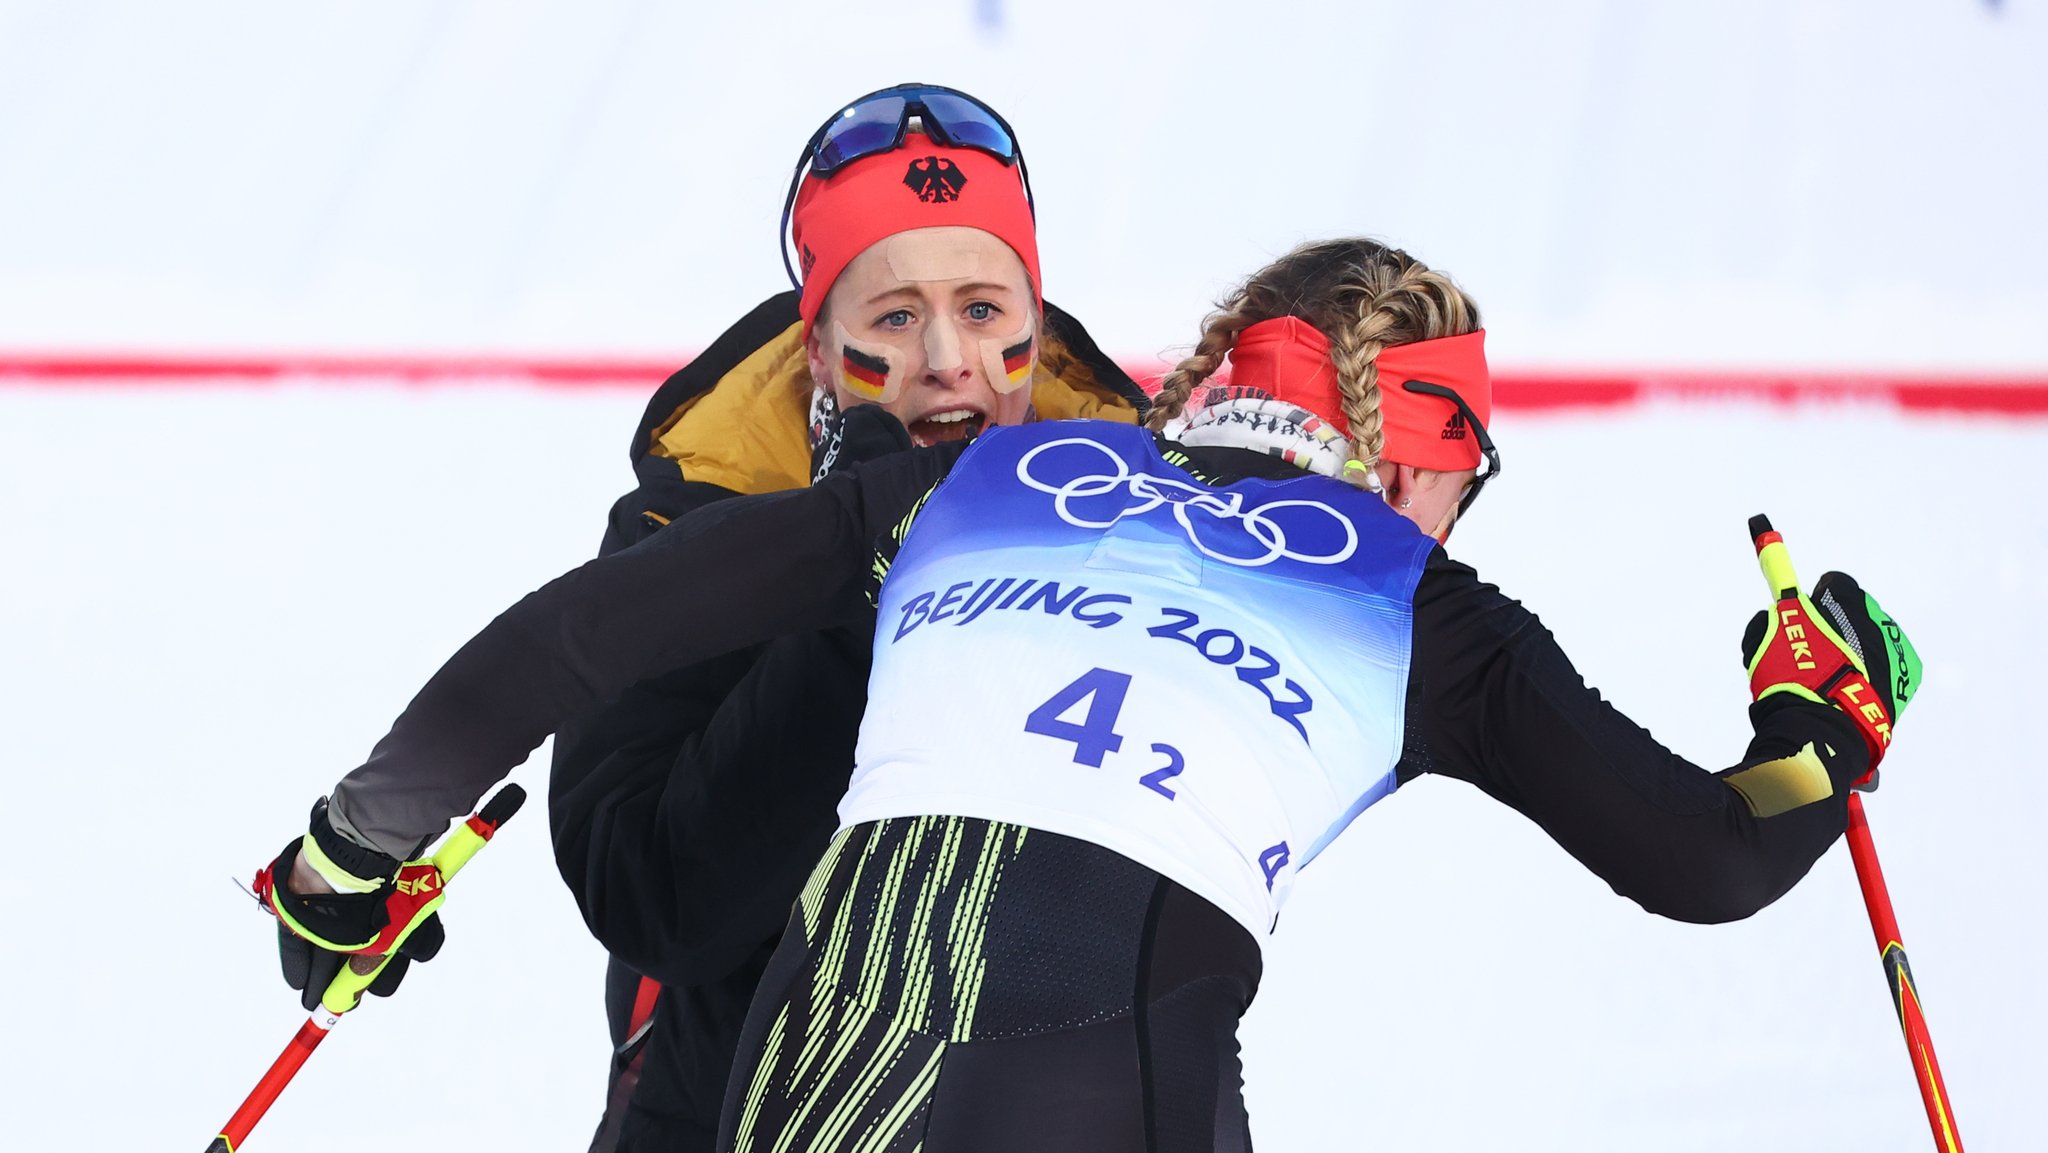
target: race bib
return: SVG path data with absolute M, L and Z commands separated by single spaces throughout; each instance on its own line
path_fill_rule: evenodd
M 843 823 L 933 812 L 1008 821 L 1101 843 L 1191 888 L 1263 936 L 1299 870 L 1365 807 L 1393 790 L 1409 664 L 1413 590 L 1432 542 L 1371 494 L 1316 476 L 1208 487 L 1163 459 L 1149 432 L 1101 422 L 1070 421 L 991 430 L 964 454 L 915 521 L 882 589 L 869 701 Z

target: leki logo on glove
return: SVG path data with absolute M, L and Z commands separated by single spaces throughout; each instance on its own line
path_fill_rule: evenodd
M 919 200 L 928 203 L 944 203 L 958 200 L 968 179 L 953 160 L 936 156 L 929 156 L 911 162 L 903 181 L 916 195 Z
M 1784 637 L 1789 642 L 1791 654 L 1797 668 L 1801 670 L 1814 670 L 1817 666 L 1812 655 L 1812 644 L 1806 639 L 1806 627 L 1793 621 L 1803 616 L 1797 607 L 1787 606 L 1779 610 L 1780 623 L 1784 626 Z
M 1218 492 L 1176 479 L 1131 471 L 1124 460 L 1106 446 L 1084 438 L 1067 438 L 1039 444 L 1019 458 L 1015 474 L 1027 487 L 1054 496 L 1054 509 L 1062 520 L 1077 527 L 1099 529 L 1170 506 L 1174 520 L 1202 555 L 1239 567 L 1261 567 L 1282 559 L 1321 565 L 1339 564 L 1354 555 L 1358 545 L 1357 530 L 1344 515 L 1322 502 L 1288 499 L 1247 507 L 1242 492 Z M 1099 463 L 1115 471 L 1082 472 Z M 1066 478 L 1054 483 L 1048 475 Z
M 412 876 L 406 876 L 403 872 L 393 880 L 393 886 L 400 893 L 409 896 L 418 896 L 430 892 L 439 887 L 439 875 L 431 870 L 422 870 Z
M 1840 682 L 1834 691 L 1844 699 L 1844 709 L 1862 718 L 1874 732 L 1879 746 L 1888 746 L 1891 738 L 1890 724 L 1876 692 L 1865 678 L 1853 674 Z

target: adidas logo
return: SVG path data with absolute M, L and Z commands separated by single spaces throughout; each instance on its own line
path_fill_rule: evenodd
M 1462 411 L 1453 412 L 1440 433 L 1440 440 L 1465 440 L 1468 435 L 1467 423 Z

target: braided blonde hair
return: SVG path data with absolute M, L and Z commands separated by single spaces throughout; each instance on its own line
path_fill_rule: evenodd
M 1346 420 L 1352 432 L 1351 459 L 1362 463 L 1364 472 L 1346 466 L 1344 476 L 1357 482 L 1379 462 L 1383 445 L 1380 384 L 1375 361 L 1381 349 L 1424 340 L 1468 334 L 1482 327 L 1478 305 L 1448 278 L 1401 250 L 1364 238 L 1344 238 L 1302 244 L 1248 278 L 1207 317 L 1195 348 L 1164 379 L 1146 425 L 1156 431 L 1183 413 L 1195 387 L 1218 370 L 1244 329 L 1260 321 L 1293 315 L 1307 322 L 1329 338 Z

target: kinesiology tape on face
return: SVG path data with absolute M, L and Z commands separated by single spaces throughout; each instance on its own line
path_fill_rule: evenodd
M 835 321 L 833 325 L 833 347 L 829 354 L 838 374 L 839 381 L 851 395 L 868 402 L 888 404 L 901 394 L 907 373 L 902 352 L 887 345 L 863 343 L 855 340 L 842 324 Z
M 963 362 L 960 335 L 956 322 L 946 316 L 934 316 L 925 325 L 923 331 L 923 345 L 926 356 L 926 370 L 935 374 L 950 373 L 960 368 Z
M 949 285 L 968 281 L 981 273 L 981 254 L 972 245 L 974 230 L 950 227 L 917 229 L 881 241 L 883 255 L 893 277 L 906 286 L 913 286 L 933 298 L 945 299 Z M 962 364 L 961 336 L 955 324 L 935 315 L 924 327 L 924 348 L 928 370 L 938 373 L 952 372 Z
M 915 230 L 893 236 L 884 241 L 884 255 L 893 275 L 899 280 L 915 282 L 965 280 L 980 274 L 980 253 L 962 241 L 960 229 L 940 227 Z
M 983 365 L 989 384 L 997 393 L 1006 395 L 1030 384 L 1035 367 L 1037 354 L 1035 324 L 1027 317 L 1024 329 L 1003 338 L 988 338 L 981 342 Z

